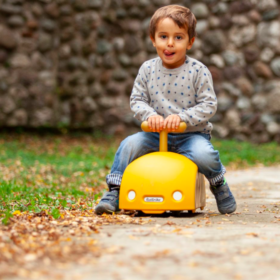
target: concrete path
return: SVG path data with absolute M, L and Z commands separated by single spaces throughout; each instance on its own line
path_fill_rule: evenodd
M 141 280 L 145 279 L 158 280 L 252 280 L 280 280 L 280 166 L 264 168 L 264 167 L 227 172 L 226 177 L 238 204 L 236 213 L 229 215 L 219 215 L 215 201 L 207 186 L 207 205 L 204 210 L 193 214 L 184 213 L 179 217 L 175 217 L 168 214 L 153 216 L 136 217 L 132 219 L 128 216 L 117 216 L 114 223 L 106 222 L 107 217 L 104 217 L 105 223 L 98 227 L 99 233 L 92 235 L 94 243 L 97 239 L 99 257 L 93 257 L 90 265 L 82 260 L 82 256 L 77 256 L 77 264 L 65 263 L 61 268 L 46 266 L 42 263 L 37 264 L 39 271 L 46 270 L 45 275 L 33 273 L 33 277 L 23 277 L 5 278 L 14 280 L 25 279 L 58 279 L 89 280 L 93 279 L 102 280 Z M 119 222 L 125 219 L 138 223 L 134 224 Z M 76 247 L 81 240 L 76 238 Z
M 211 193 L 207 189 L 207 205 L 205 210 L 194 214 L 184 214 L 180 217 L 173 217 L 168 215 L 143 217 L 143 220 L 152 220 L 144 225 L 111 225 L 103 226 L 98 237 L 100 244 L 105 248 L 115 250 L 114 254 L 102 254 L 94 266 L 74 269 L 71 273 L 78 273 L 81 279 L 120 279 L 124 280 L 157 279 L 175 280 L 186 279 L 216 279 L 242 279 L 246 280 L 269 279 L 273 280 L 280 279 L 280 167 L 258 168 L 227 172 L 226 177 L 238 202 L 238 209 L 234 215 L 220 215 L 217 211 L 216 204 Z

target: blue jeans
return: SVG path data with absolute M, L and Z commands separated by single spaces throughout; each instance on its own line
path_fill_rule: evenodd
M 214 149 L 210 141 L 210 135 L 198 132 L 190 132 L 192 133 L 172 134 L 173 133 L 168 134 L 168 151 L 174 152 L 185 156 L 194 162 L 198 167 L 199 172 L 205 175 L 205 176 L 209 181 L 211 186 L 216 184 L 214 183 L 221 181 L 226 171 L 220 160 L 218 151 Z M 159 133 L 155 133 L 139 132 L 128 137 L 122 141 L 117 151 L 110 174 L 106 176 L 107 185 L 120 185 L 124 171 L 128 165 L 130 163 L 141 156 L 152 152 L 159 151 Z

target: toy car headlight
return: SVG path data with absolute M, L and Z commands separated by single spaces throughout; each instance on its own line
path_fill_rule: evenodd
M 136 193 L 135 192 L 131 190 L 130 192 L 129 190 L 128 196 L 129 200 L 133 200 L 136 196 Z
M 182 193 L 179 191 L 175 191 L 173 194 L 173 196 L 174 200 L 179 201 L 182 199 Z

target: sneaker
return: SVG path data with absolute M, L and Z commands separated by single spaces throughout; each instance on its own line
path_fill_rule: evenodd
M 104 213 L 111 214 L 114 212 L 119 211 L 119 192 L 115 190 L 114 190 L 110 192 L 106 192 L 101 199 L 99 203 L 95 208 L 95 213 L 98 215 L 100 215 Z
M 233 213 L 236 209 L 236 202 L 234 197 L 232 194 L 226 181 L 224 179 L 224 181 L 223 185 L 217 187 L 213 186 L 210 187 L 211 192 L 214 194 L 218 208 L 219 212 L 222 214 L 228 214 Z

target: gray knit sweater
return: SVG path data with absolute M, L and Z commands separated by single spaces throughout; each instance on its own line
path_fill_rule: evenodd
M 212 125 L 208 120 L 215 114 L 217 107 L 217 99 L 213 87 L 212 77 L 207 67 L 197 60 L 187 56 L 185 62 L 181 67 L 173 69 L 168 69 L 162 66 L 162 61 L 159 57 L 147 61 L 143 63 L 135 80 L 130 100 L 131 109 L 135 114 L 133 116 L 141 122 L 147 120 L 149 116 L 158 114 L 165 118 L 169 115 L 174 114 L 178 114 L 183 122 L 187 122 L 187 128 L 186 132 L 196 132 L 211 133 Z

